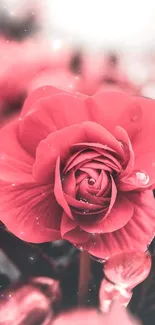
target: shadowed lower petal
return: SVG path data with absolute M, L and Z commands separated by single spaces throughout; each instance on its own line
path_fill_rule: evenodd
M 135 251 L 143 252 L 147 250 L 147 247 L 153 239 L 155 230 L 155 202 L 152 191 L 143 191 L 145 192 L 129 193 L 127 197 L 133 203 L 134 207 L 134 211 L 133 216 L 130 220 L 125 226 L 118 230 L 113 232 L 100 235 L 96 234 L 97 235 L 91 237 L 91 240 L 87 243 L 83 245 L 83 248 L 87 250 L 91 254 L 97 257 L 108 259 L 111 255 L 123 252 L 124 251 Z

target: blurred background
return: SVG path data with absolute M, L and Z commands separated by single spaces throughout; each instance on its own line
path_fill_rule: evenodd
M 22 38 L 32 35 L 32 28 L 34 38 L 39 35 L 48 41 L 55 50 L 61 47 L 67 46 L 73 48 L 96 55 L 103 55 L 108 52 L 115 52 L 121 56 L 121 63 L 126 70 L 130 78 L 138 84 L 145 83 L 150 77 L 151 72 L 154 68 L 155 54 L 155 4 L 153 0 L 133 0 L 127 1 L 119 0 L 115 1 L 111 0 L 55 0 L 1 0 L 0 7 L 1 16 L 0 25 L 5 29 L 7 34 L 7 25 L 11 26 L 15 34 Z M 21 25 L 25 22 L 24 26 Z M 22 27 L 25 27 L 23 31 Z

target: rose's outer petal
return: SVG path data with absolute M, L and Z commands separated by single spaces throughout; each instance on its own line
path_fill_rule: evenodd
M 24 183 L 28 183 L 32 182 L 32 166 L 34 162 L 34 159 L 22 148 L 18 139 L 18 125 L 16 121 L 12 123 L 11 123 L 0 130 L 0 178 L 1 182 L 2 180 L 12 184 L 17 183 L 21 183 L 21 181 Z
M 32 112 L 35 108 L 35 103 L 41 99 L 48 97 L 50 97 L 55 94 L 65 92 L 67 91 L 63 91 L 55 87 L 51 86 L 43 86 L 45 87 L 40 87 L 38 88 L 29 95 L 25 101 L 22 110 L 21 115 L 22 117 L 26 115 L 30 112 Z
M 140 283 L 146 279 L 150 272 L 151 268 L 151 257 L 149 253 L 147 252 L 139 252 L 135 251 L 131 252 L 127 252 L 122 252 L 124 253 L 114 255 L 105 263 L 104 268 L 104 272 L 108 280 L 116 284 L 121 285 L 125 288 L 132 289 Z
M 114 232 L 101 235 L 96 235 L 92 237 L 91 241 L 83 245 L 83 248 L 87 250 L 91 254 L 97 257 L 108 259 L 111 255 L 123 252 L 124 251 L 137 251 L 144 252 L 154 236 L 155 228 L 155 202 L 152 191 L 148 191 L 140 192 L 126 193 L 126 197 L 133 203 L 134 207 L 134 212 L 133 216 L 129 222 L 122 228 Z
M 134 159 L 134 151 L 133 151 L 131 143 L 127 133 L 124 129 L 120 127 L 116 127 L 114 133 L 115 136 L 118 141 L 120 141 L 123 147 L 125 154 L 126 162 L 125 160 L 124 172 L 123 170 L 118 178 L 121 179 L 124 177 L 127 177 L 128 174 L 130 174 L 134 167 L 135 160 Z
M 102 222 L 101 222 L 90 224 L 81 222 L 80 227 L 84 230 L 91 233 L 97 233 L 101 234 L 114 232 L 115 231 L 125 226 L 133 216 L 134 211 L 134 207 L 132 203 L 126 198 L 121 194 L 118 194 L 116 201 L 110 213 L 107 215 L 105 219 L 103 217 Z
M 50 186 L 39 186 L 31 184 L 24 184 L 12 186 L 7 183 L 0 183 L 0 211 L 1 221 L 5 224 L 8 229 L 18 237 L 25 241 L 32 242 L 36 243 L 45 242 L 56 240 L 61 238 L 59 228 L 60 230 L 60 218 L 62 213 L 62 209 L 60 207 L 56 202 L 52 192 Z
M 118 153 L 123 154 L 123 149 L 115 138 L 104 128 L 100 125 L 96 123 L 92 122 L 84 122 L 80 124 L 75 124 L 62 129 L 51 134 L 44 140 L 41 141 L 37 149 L 36 155 L 36 159 L 35 163 L 33 167 L 33 174 L 36 180 L 40 182 L 48 182 L 51 177 L 52 177 L 55 164 L 57 157 L 60 156 L 61 162 L 65 164 L 69 158 L 71 154 L 71 147 L 76 143 L 84 142 L 88 142 L 92 143 L 93 141 L 106 144 L 105 143 L 118 152 Z
M 109 130 L 112 134 L 116 126 L 120 126 L 126 130 L 130 138 L 131 139 L 138 134 L 140 129 L 141 113 L 141 109 L 139 105 L 136 101 L 136 97 L 132 97 L 124 92 L 114 91 L 108 91 L 100 92 L 96 94 L 91 98 L 85 99 L 91 112 L 91 116 L 93 121 L 99 123 Z M 134 119 L 135 115 L 138 118 Z
M 50 95 L 35 101 L 33 97 L 32 104 L 30 99 L 26 100 L 30 102 L 31 107 L 24 116 L 23 113 L 19 120 L 19 134 L 20 140 L 24 148 L 31 154 L 35 154 L 36 149 L 39 142 L 47 137 L 51 133 L 64 128 L 65 127 L 80 123 L 88 119 L 88 115 L 84 101 L 83 95 L 66 93 L 67 94 L 60 93 L 58 94 Z M 29 103 L 26 105 L 29 106 Z
M 33 159 L 29 155 L 20 145 L 17 135 L 17 123 L 13 123 L 8 125 L 0 131 L 0 150 L 1 154 L 0 165 L 0 219 L 8 228 L 11 231 L 17 236 L 26 241 L 35 242 L 41 242 L 54 240 L 60 238 L 60 234 L 59 230 L 60 226 L 61 209 L 56 202 L 52 192 L 52 185 L 40 186 L 32 180 L 32 167 Z
M 155 122 L 155 100 L 148 99 L 138 97 L 137 101 L 141 108 L 142 114 L 142 116 L 140 124 L 140 131 L 136 138 L 132 140 L 133 149 L 135 153 L 135 169 L 137 170 L 141 170 L 148 174 L 150 178 L 150 182 L 149 183 L 155 184 L 155 138 L 154 134 Z

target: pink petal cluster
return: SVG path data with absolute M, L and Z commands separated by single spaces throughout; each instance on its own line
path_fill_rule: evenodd
M 10 231 L 23 240 L 38 243 L 55 240 L 62 238 L 67 240 L 97 257 L 108 259 L 111 255 L 127 251 L 137 251 L 144 252 L 154 236 L 155 226 L 155 203 L 152 190 L 155 183 L 155 143 L 154 139 L 155 101 L 139 97 L 133 97 L 125 93 L 116 91 L 106 91 L 98 93 L 91 97 L 84 95 L 61 90 L 51 87 L 44 87 L 36 90 L 26 100 L 23 109 L 19 118 L 2 129 L 0 133 L 0 218 Z
M 106 278 L 102 281 L 100 289 L 100 307 L 103 312 L 107 312 L 115 299 L 122 305 L 126 306 L 130 301 L 132 297 L 132 289 L 146 279 L 150 272 L 151 266 L 151 258 L 149 253 L 139 253 L 134 251 L 132 252 L 127 252 L 119 254 L 114 255 L 105 263 L 104 268 L 104 273 Z

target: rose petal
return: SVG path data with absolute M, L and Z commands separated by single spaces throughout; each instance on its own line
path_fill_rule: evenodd
M 62 182 L 62 187 L 64 192 L 71 196 L 75 198 L 76 194 L 76 182 L 74 170 L 72 170 L 68 172 L 66 176 L 65 174 L 64 180 Z
M 35 179 L 40 182 L 48 182 L 49 179 L 52 178 L 53 173 L 53 169 L 55 165 L 56 158 L 60 155 L 61 163 L 66 162 L 70 155 L 70 150 L 74 143 L 78 143 L 83 141 L 85 142 L 94 140 L 98 142 L 106 141 L 108 146 L 108 143 L 117 150 L 121 153 L 122 149 L 117 140 L 108 132 L 104 128 L 97 124 L 92 122 L 84 122 L 79 125 L 75 125 L 67 127 L 61 130 L 55 132 L 49 135 L 45 140 L 41 141 L 37 149 L 36 155 L 36 159 L 35 163 L 33 167 L 33 174 Z M 39 162 L 42 161 L 42 164 Z
M 7 125 L 2 129 L 0 131 L 0 180 L 8 181 L 10 183 L 22 183 L 20 182 L 27 183 L 32 182 L 32 165 L 34 161 L 32 157 L 23 149 L 18 140 L 17 123 L 18 122 L 14 122 Z
M 141 108 L 139 104 L 135 98 L 125 93 L 117 91 L 112 91 L 108 90 L 110 91 L 105 91 L 95 94 L 92 99 L 93 104 L 91 109 L 92 115 L 93 120 L 99 123 L 105 127 L 111 132 L 113 132 L 116 126 L 120 126 L 124 128 L 127 132 L 131 140 L 133 138 L 138 134 L 140 130 L 141 116 Z M 90 99 L 85 100 L 90 102 Z M 136 119 L 134 118 L 136 115 Z
M 154 135 L 155 117 L 155 101 L 150 99 L 144 98 L 140 98 L 140 97 L 136 99 L 141 108 L 142 112 L 142 117 L 140 127 L 140 131 L 137 137 L 133 139 L 132 143 L 133 149 L 135 153 L 135 169 L 138 170 L 142 170 L 147 174 L 149 175 L 150 179 L 150 183 L 155 183 L 155 139 Z
M 117 197 L 116 201 L 112 208 L 110 213 L 104 218 L 103 216 L 102 221 L 94 223 L 95 224 L 86 224 L 80 223 L 80 227 L 84 230 L 91 233 L 97 233 L 101 234 L 114 232 L 115 231 L 121 228 L 127 224 L 132 217 L 133 215 L 134 209 L 132 203 L 127 199 L 120 194 L 118 194 Z
M 62 238 L 71 242 L 74 244 L 80 244 L 88 241 L 90 236 L 90 235 L 79 228 L 77 223 L 69 218 L 68 217 L 65 213 L 64 213 L 62 217 L 61 226 L 61 234 Z
M 86 121 L 82 123 L 85 128 L 87 136 L 87 141 L 84 142 L 90 142 L 92 147 L 94 145 L 92 144 L 98 143 L 105 146 L 109 147 L 113 150 L 117 152 L 117 154 L 123 155 L 124 157 L 124 152 L 120 144 L 112 134 L 105 128 L 99 124 L 94 122 Z M 86 145 L 85 143 L 76 143 L 74 147 L 79 150 L 83 149 Z
M 95 169 L 100 169 L 106 171 L 112 172 L 112 169 L 105 165 L 96 161 L 96 158 L 95 161 L 89 162 L 84 164 L 85 169 L 86 168 Z
M 49 134 L 65 127 L 80 123 L 88 119 L 87 111 L 84 102 L 82 94 L 81 98 L 75 94 L 73 95 L 60 93 L 58 94 L 51 94 L 51 96 L 40 99 L 35 102 L 33 97 L 33 107 L 28 111 L 26 115 L 20 117 L 19 126 L 19 132 L 20 140 L 25 149 L 32 154 L 34 154 L 36 150 L 37 146 L 41 140 L 45 139 Z M 31 105 L 31 99 L 30 102 Z
M 60 218 L 62 213 L 62 209 L 57 203 L 53 194 L 51 186 L 40 186 L 37 184 L 29 183 L 31 184 L 22 184 L 13 186 L 6 182 L 5 184 L 1 182 L 0 189 L 0 212 L 1 220 L 11 232 L 23 240 L 36 243 L 51 241 L 56 240 L 61 238 L 59 228 L 60 230 Z
M 70 196 L 65 193 L 64 192 L 64 197 L 65 197 L 67 202 L 72 208 L 80 210 L 79 211 L 79 213 L 81 213 L 85 215 L 87 212 L 87 211 L 91 213 L 91 211 L 96 210 L 103 209 L 103 205 L 95 203 L 93 204 L 94 203 L 85 202 L 81 200 L 74 199 L 74 198 Z
M 65 173 L 69 171 L 71 169 L 75 167 L 77 168 L 75 169 L 79 169 L 83 164 L 83 163 L 91 161 L 95 158 L 100 156 L 101 155 L 95 152 L 97 151 L 81 151 L 81 149 L 78 153 L 71 155 L 71 156 L 68 160 L 63 171 L 63 173 Z
M 55 178 L 54 191 L 55 197 L 57 201 L 64 210 L 68 216 L 72 219 L 73 219 L 73 217 L 69 206 L 64 196 L 60 175 L 60 157 L 58 157 L 56 163 L 55 174 Z
M 124 288 L 120 286 L 116 286 L 105 279 L 101 281 L 101 283 L 99 295 L 100 303 L 100 308 L 102 312 L 108 312 L 110 308 L 112 303 L 115 301 L 121 306 L 127 306 L 130 301 L 132 297 L 132 292 L 128 291 Z
M 120 285 L 125 288 L 132 289 L 140 283 L 144 281 L 146 279 L 150 272 L 151 268 L 151 258 L 149 253 L 147 252 L 148 253 L 134 252 L 136 251 L 130 252 L 131 251 L 123 253 L 114 255 L 105 263 L 104 269 L 104 273 L 109 280 L 114 283 Z
M 35 162 L 33 166 L 33 173 L 34 177 L 37 181 L 45 183 L 45 182 L 49 182 L 50 178 L 52 181 L 56 162 L 58 156 L 60 156 L 61 162 L 61 163 L 65 162 L 70 155 L 70 147 L 71 147 L 73 143 L 77 142 L 85 136 L 85 131 L 81 125 L 74 125 L 72 126 L 71 126 L 55 132 L 49 135 L 45 140 L 41 141 L 37 149 Z M 41 161 L 42 163 L 39 162 Z
M 71 217 L 70 219 L 64 211 L 62 216 L 61 223 L 61 228 L 60 228 L 62 239 L 64 235 L 69 232 L 76 228 L 78 225 L 76 221 L 75 220 L 71 220 Z
M 125 170 L 121 173 L 119 178 L 121 179 L 129 174 L 133 170 L 135 161 L 134 158 L 134 151 L 133 151 L 131 143 L 127 133 L 124 129 L 120 127 L 116 127 L 114 134 L 115 134 L 116 138 L 120 141 L 121 141 L 123 147 L 126 154 L 127 161 L 126 162 Z
M 62 210 L 57 204 L 52 191 L 52 185 L 48 186 L 40 186 L 39 184 L 35 183 L 32 177 L 32 166 L 33 160 L 29 154 L 22 148 L 18 140 L 17 133 L 17 123 L 12 123 L 1 130 L 0 143 L 1 158 L 0 163 L 0 219 L 15 235 L 24 240 L 32 242 L 41 242 L 54 240 L 60 238 L 59 228 L 60 218 Z
M 38 88 L 29 95 L 25 101 L 22 109 L 21 116 L 22 117 L 26 115 L 34 110 L 34 106 L 36 102 L 37 102 L 41 99 L 48 97 L 50 97 L 55 94 L 58 93 L 66 92 L 65 90 L 63 91 L 55 87 L 51 86 L 43 86 L 45 87 L 40 87 Z
M 130 220 L 125 226 L 118 230 L 111 233 L 105 233 L 107 234 L 93 236 L 89 242 L 84 247 L 89 253 L 97 257 L 108 259 L 111 255 L 123 252 L 124 251 L 137 251 L 144 252 L 154 236 L 155 228 L 155 202 L 152 191 L 145 191 L 143 192 L 128 193 L 126 196 L 134 205 L 134 212 L 133 216 Z
M 122 167 L 120 163 L 119 164 L 118 160 L 116 160 L 113 162 L 112 160 L 105 157 L 102 158 L 101 156 L 98 158 L 99 157 L 95 158 L 95 160 L 100 162 L 103 163 L 103 167 L 105 165 L 109 168 L 117 172 L 118 173 L 120 173 L 122 171 Z
M 119 161 L 120 159 L 119 155 L 117 155 L 118 157 L 118 159 L 117 159 L 113 156 L 116 155 L 116 152 L 112 150 L 107 150 L 104 148 L 105 146 L 100 144 L 96 144 L 96 147 L 94 143 L 84 143 L 82 144 L 77 144 L 72 147 L 72 150 L 76 150 L 75 149 L 81 152 L 82 148 L 83 148 L 85 154 L 91 153 L 91 151 L 86 152 L 87 149 L 88 151 L 88 148 L 93 151 L 96 152 L 96 159 L 97 157 L 97 152 L 101 157 L 101 158 L 106 160 L 107 161 L 109 160 L 112 164 L 116 170 L 115 166 L 115 164 L 119 171 L 120 169 L 121 171 L 121 165 Z M 122 156 L 125 156 L 124 153 L 125 152 L 122 152 Z M 120 144 L 119 145 L 120 147 Z M 104 163 L 104 160 L 103 161 Z

